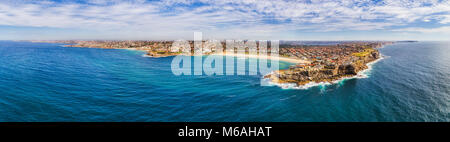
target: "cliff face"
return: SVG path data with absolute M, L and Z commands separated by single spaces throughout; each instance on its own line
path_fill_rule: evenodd
M 352 61 L 344 64 L 332 65 L 327 65 L 322 67 L 310 68 L 297 68 L 285 70 L 281 70 L 269 75 L 265 76 L 265 78 L 270 78 L 273 82 L 282 83 L 297 83 L 298 85 L 302 85 L 306 84 L 310 82 L 331 82 L 339 79 L 343 77 L 347 77 L 357 75 L 358 72 L 368 68 L 366 64 L 380 58 L 379 52 L 376 50 L 371 50 L 368 54 L 364 54 L 364 56 L 354 56 Z

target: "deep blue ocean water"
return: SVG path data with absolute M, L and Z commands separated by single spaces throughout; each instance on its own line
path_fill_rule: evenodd
M 368 78 L 346 80 L 337 84 L 324 86 L 317 86 L 306 90 L 282 89 L 276 86 L 260 86 L 261 76 L 176 76 L 172 74 L 170 65 L 173 57 L 157 58 L 143 57 L 144 52 L 128 50 L 61 47 L 60 44 L 0 41 L 0 121 L 168 121 L 329 121 L 450 121 L 450 42 L 431 42 L 399 43 L 379 49 L 386 58 L 373 65 Z M 289 63 L 280 63 L 282 68 L 288 67 Z

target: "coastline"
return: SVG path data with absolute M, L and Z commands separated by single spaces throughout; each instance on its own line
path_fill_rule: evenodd
M 346 80 L 353 79 L 357 79 L 368 78 L 373 65 L 378 62 L 385 58 L 385 56 L 381 54 L 380 53 L 380 58 L 377 59 L 370 62 L 366 64 L 368 68 L 360 71 L 357 74 L 353 76 L 348 76 L 342 77 L 338 79 L 334 80 L 330 82 L 315 82 L 311 81 L 303 85 L 298 85 L 295 83 L 279 83 L 273 82 L 271 78 L 264 78 L 264 77 L 275 73 L 275 71 L 272 72 L 263 76 L 261 79 L 265 82 L 271 86 L 277 86 L 283 89 L 291 89 L 306 90 L 313 87 L 318 86 L 324 86 L 336 84 L 340 83 Z
M 298 64 L 299 63 L 310 63 L 309 61 L 298 59 L 291 58 L 285 57 L 277 57 L 265 55 L 245 54 L 228 54 L 224 52 L 225 53 L 220 53 L 206 54 L 202 55 L 210 55 L 227 56 L 231 56 L 245 58 L 247 57 L 250 58 L 264 59 L 273 60 L 285 61 L 286 62 Z M 147 50 L 140 48 L 110 48 L 94 47 L 90 47 L 67 45 L 61 45 L 64 47 L 68 47 L 87 48 L 91 48 L 110 49 L 118 49 L 129 50 L 142 51 L 148 53 L 142 56 L 145 57 L 150 57 L 157 58 L 162 57 L 177 56 L 175 55 L 168 55 L 156 56 L 152 56 L 148 55 L 149 50 Z M 196 56 L 194 55 L 187 55 L 190 56 Z
M 301 85 L 294 83 L 280 83 L 274 82 L 272 78 L 265 78 L 265 76 L 272 75 L 277 71 L 272 72 L 263 76 L 262 80 L 266 82 L 270 86 L 277 86 L 283 89 L 300 89 L 304 90 L 308 89 L 312 87 L 336 84 L 349 79 L 362 78 L 368 78 L 368 72 L 372 69 L 372 65 L 386 57 L 380 54 L 380 58 L 366 63 L 367 69 L 361 70 L 355 75 L 351 76 L 343 76 L 335 80 L 318 82 L 310 81 L 305 84 Z M 201 56 L 209 55 L 226 56 L 231 56 L 241 58 L 252 58 L 261 59 L 276 60 L 283 61 L 296 64 L 303 63 L 308 63 L 306 64 L 312 63 L 309 61 L 285 57 L 254 54 L 242 54 L 236 53 L 232 54 L 228 54 L 225 52 L 221 52 L 223 53 L 219 53 L 205 54 Z M 141 56 L 144 57 L 149 57 L 156 58 L 174 56 L 181 55 L 185 54 L 167 54 L 156 56 L 149 55 L 150 51 L 148 49 L 138 48 L 114 48 L 92 47 L 78 46 L 68 45 L 64 45 L 64 47 L 92 48 L 113 49 L 123 49 L 127 50 L 142 51 L 147 53 Z M 195 55 L 185 55 L 188 56 L 197 56 Z M 384 46 L 378 47 L 383 48 Z
M 219 53 L 216 53 L 212 54 L 209 55 L 229 56 L 239 57 L 246 58 L 244 57 L 253 58 L 261 59 L 276 60 L 283 61 L 297 64 L 300 63 L 310 63 L 309 61 L 298 59 L 283 57 L 277 57 L 265 55 L 246 54 L 235 54 Z

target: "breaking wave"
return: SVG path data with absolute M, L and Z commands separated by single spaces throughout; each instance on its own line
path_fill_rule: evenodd
M 310 82 L 304 85 L 300 85 L 300 86 L 295 83 L 277 83 L 273 82 L 268 78 L 262 78 L 262 82 L 263 82 L 269 86 L 277 86 L 282 88 L 283 89 L 299 89 L 304 90 L 308 89 L 312 87 L 319 86 L 325 86 L 339 83 L 343 83 L 345 80 L 356 79 L 368 78 L 369 77 L 373 67 L 372 66 L 376 63 L 383 59 L 385 59 L 385 56 L 384 55 L 380 55 L 380 58 L 367 64 L 368 68 L 357 73 L 357 75 L 350 77 L 344 77 L 338 80 L 336 80 L 330 83 L 331 82 Z M 273 72 L 272 72 L 267 75 L 274 74 L 274 72 Z

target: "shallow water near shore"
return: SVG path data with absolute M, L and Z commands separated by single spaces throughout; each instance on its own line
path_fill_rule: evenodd
M 58 44 L 0 41 L 0 92 L 0 121 L 168 121 L 324 121 L 450 121 L 450 42 L 433 42 L 399 43 L 379 49 L 386 58 L 373 64 L 371 70 L 367 72 L 368 77 L 362 78 L 346 79 L 335 84 L 316 86 L 301 90 L 295 89 L 283 89 L 277 86 L 261 86 L 262 75 L 200 76 L 174 76 L 171 70 L 172 57 L 154 58 L 143 57 L 143 52 L 131 50 L 62 47 Z M 280 68 L 286 68 L 291 64 L 280 61 Z

